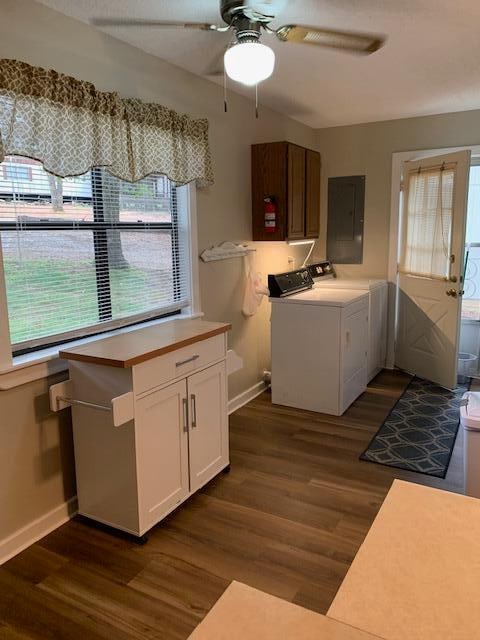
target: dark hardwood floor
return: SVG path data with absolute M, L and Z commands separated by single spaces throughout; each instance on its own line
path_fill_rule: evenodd
M 74 519 L 0 567 L 0 637 L 11 640 L 44 639 L 185 639 L 234 579 L 322 613 L 326 611 L 367 532 L 391 484 L 396 477 L 455 491 L 462 491 L 461 433 L 460 432 L 446 480 L 400 471 L 357 460 L 410 379 L 398 372 L 382 372 L 343 417 L 338 418 L 271 405 L 268 391 L 231 416 L 231 473 L 221 475 L 153 530 L 146 545 L 140 546 Z

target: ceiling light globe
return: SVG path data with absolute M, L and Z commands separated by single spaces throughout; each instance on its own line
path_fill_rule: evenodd
M 228 49 L 225 53 L 224 58 L 225 71 L 229 77 L 233 80 L 249 86 L 255 85 L 271 76 L 274 68 L 275 60 L 275 54 L 271 48 L 258 42 L 245 42 L 236 44 Z

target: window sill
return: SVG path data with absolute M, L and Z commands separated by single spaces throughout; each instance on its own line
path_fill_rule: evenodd
M 205 314 L 200 313 L 183 313 L 179 316 L 171 317 L 144 322 L 139 325 L 130 326 L 87 338 L 70 341 L 62 345 L 43 349 L 13 358 L 13 363 L 11 367 L 0 371 L 0 391 L 8 390 L 68 370 L 68 362 L 58 357 L 59 351 L 68 346 L 84 344 L 115 335 L 137 330 L 141 327 L 152 326 L 169 322 L 175 319 L 192 319 L 201 317 Z

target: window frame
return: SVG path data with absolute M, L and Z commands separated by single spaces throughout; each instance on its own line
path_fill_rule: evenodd
M 462 297 L 461 304 L 461 311 L 460 322 L 465 324 L 478 325 L 480 322 L 480 318 L 473 318 L 463 315 L 465 300 L 469 300 L 469 298 Z M 470 164 L 470 172 L 472 167 L 480 167 L 480 156 L 472 156 Z M 480 247 L 480 242 L 467 243 L 466 233 L 468 232 L 466 227 L 465 232 L 465 247 L 476 248 Z M 468 209 L 465 223 L 467 227 L 468 219 Z M 469 190 L 470 188 L 470 180 L 469 182 Z M 466 273 L 464 273 L 465 278 Z
M 29 381 L 42 378 L 49 374 L 67 369 L 66 363 L 58 358 L 58 351 L 70 344 L 82 344 L 104 337 L 134 330 L 143 326 L 171 321 L 172 319 L 202 317 L 199 286 L 196 189 L 194 182 L 174 188 L 177 201 L 176 211 L 178 216 L 176 230 L 187 248 L 189 260 L 190 297 L 189 304 L 173 314 L 171 310 L 154 311 L 150 314 L 142 314 L 142 317 L 130 316 L 130 322 L 119 327 L 119 320 L 83 328 L 84 336 L 65 336 L 61 334 L 50 336 L 49 345 L 43 344 L 28 349 L 28 353 L 14 354 L 10 338 L 10 334 L 2 247 L 0 242 L 0 390 L 11 388 Z M 98 229 L 94 221 L 80 224 L 93 229 Z M 67 223 L 66 228 L 79 228 L 79 223 Z M 171 223 L 160 223 L 154 223 L 162 228 L 170 227 Z M 137 224 L 126 222 L 122 224 L 128 229 Z M 11 223 L 15 229 L 15 223 Z

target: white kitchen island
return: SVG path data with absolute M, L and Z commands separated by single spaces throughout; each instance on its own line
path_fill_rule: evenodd
M 69 361 L 70 380 L 51 387 L 51 403 L 56 410 L 72 405 L 73 427 L 79 513 L 94 520 L 140 537 L 191 495 L 229 465 L 226 365 L 226 336 L 231 325 L 200 320 L 176 320 L 120 334 L 61 351 L 59 356 Z

